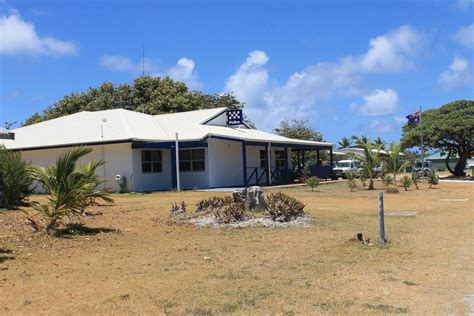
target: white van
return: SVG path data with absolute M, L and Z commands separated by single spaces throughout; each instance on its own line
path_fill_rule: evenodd
M 334 179 L 338 179 L 339 177 L 346 178 L 348 173 L 351 172 L 358 174 L 359 169 L 360 165 L 359 161 L 355 160 L 343 160 L 336 162 L 335 168 L 333 168 L 333 173 Z

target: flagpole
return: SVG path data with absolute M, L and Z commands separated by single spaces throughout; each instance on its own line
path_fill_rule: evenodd
M 420 105 L 420 125 L 421 143 L 421 163 L 422 177 L 426 176 L 425 175 L 424 164 L 424 146 L 423 137 L 422 120 L 422 108 Z

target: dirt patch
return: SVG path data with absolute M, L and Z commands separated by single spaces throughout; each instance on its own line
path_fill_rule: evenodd
M 83 217 L 82 222 L 87 229 L 58 238 L 32 232 L 20 211 L 0 213 L 0 257 L 9 257 L 0 263 L 0 309 L 2 314 L 91 314 L 272 314 L 371 314 L 392 313 L 465 315 L 469 313 L 469 303 L 465 298 L 467 293 L 473 293 L 474 238 L 472 234 L 473 210 L 469 203 L 441 202 L 438 198 L 456 198 L 472 196 L 472 187 L 466 184 L 440 183 L 437 190 L 428 189 L 428 185 L 421 182 L 419 190 L 401 191 L 396 195 L 385 195 L 385 209 L 418 213 L 410 219 L 386 216 L 385 229 L 389 244 L 382 246 L 377 245 L 378 227 L 377 194 L 386 187 L 377 181 L 377 191 L 368 191 L 360 186 L 352 193 L 345 182 L 323 185 L 315 193 L 304 187 L 288 188 L 284 192 L 305 203 L 307 216 L 318 220 L 316 225 L 278 229 L 259 227 L 248 227 L 244 229 L 218 229 L 189 225 L 177 226 L 168 224 L 170 203 L 183 200 L 190 205 L 217 193 L 193 192 L 115 195 L 117 206 L 95 207 L 87 211 L 103 215 Z M 346 242 L 359 232 L 372 238 L 373 246 Z M 44 196 L 33 196 L 32 200 L 44 202 Z

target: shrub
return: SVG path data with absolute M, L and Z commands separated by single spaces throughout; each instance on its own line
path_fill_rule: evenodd
M 352 180 L 356 178 L 356 174 L 355 173 L 351 171 L 352 172 L 348 172 L 346 175 L 346 177 L 348 180 Z
M 32 193 L 31 186 L 33 180 L 30 171 L 30 164 L 22 160 L 20 154 L 15 152 L 10 151 L 0 146 L 0 172 L 3 176 L 3 183 L 2 205 L 9 209 L 17 208 L 19 206 L 25 205 L 29 195 Z
M 172 206 L 170 212 L 170 222 L 174 222 L 182 220 L 186 218 L 187 216 L 187 204 L 183 201 L 179 203 L 172 203 Z
M 393 177 L 389 174 L 384 174 L 382 178 L 382 182 L 386 185 L 388 186 L 392 184 L 393 182 Z
M 419 173 L 415 172 L 414 171 L 411 175 L 411 179 L 417 190 L 419 189 L 418 185 L 420 178 L 420 177 Z
M 204 199 L 197 202 L 196 207 L 196 212 L 210 212 L 214 210 L 223 206 L 225 202 L 225 198 L 218 196 L 214 196 L 207 199 Z
M 403 186 L 404 186 L 405 191 L 409 190 L 408 189 L 412 184 L 412 179 L 409 177 L 405 175 L 402 179 L 401 181 Z
M 306 181 L 306 186 L 312 187 L 311 188 L 311 189 L 313 192 L 315 188 L 319 185 L 320 181 L 321 180 L 317 177 L 314 176 L 309 178 Z
M 218 207 L 214 210 L 214 214 L 216 217 L 218 222 L 227 224 L 242 221 L 246 219 L 245 211 L 245 207 L 244 203 L 237 202 L 231 197 L 222 198 L 222 205 Z
M 304 211 L 305 205 L 294 198 L 280 192 L 277 193 L 273 193 L 268 196 L 265 209 L 266 211 L 266 216 L 270 218 L 275 221 L 286 222 L 290 221 L 298 217 L 306 216 Z
M 33 178 L 40 184 L 45 192 L 49 195 L 47 204 L 34 203 L 32 207 L 47 223 L 45 228 L 48 233 L 55 233 L 63 217 L 82 213 L 85 207 L 89 205 L 90 201 L 95 201 L 97 198 L 107 202 L 114 202 L 107 193 L 96 188 L 95 183 L 88 174 L 84 173 L 77 161 L 82 157 L 91 152 L 92 148 L 79 147 L 66 152 L 60 155 L 57 159 L 56 164 L 46 168 L 37 166 L 32 169 Z M 40 226 L 34 219 L 32 214 L 25 210 L 21 210 L 28 214 L 28 218 L 35 228 Z
M 392 185 L 388 186 L 386 189 L 386 193 L 394 194 L 398 194 L 399 192 L 398 188 L 396 186 Z
M 351 190 L 352 193 L 353 191 L 356 187 L 357 186 L 356 181 L 355 179 L 349 179 L 348 181 L 348 185 Z
M 437 185 L 439 183 L 439 179 L 435 172 L 433 171 L 427 174 L 427 179 L 429 184 L 429 188 L 432 188 L 433 185 Z

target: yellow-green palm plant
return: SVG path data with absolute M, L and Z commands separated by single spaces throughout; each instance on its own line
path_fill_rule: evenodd
M 111 199 L 109 194 L 102 190 L 97 189 L 99 186 L 107 182 L 108 180 L 100 178 L 96 173 L 97 168 L 102 166 L 106 163 L 101 160 L 99 161 L 90 161 L 83 164 L 78 164 L 76 170 L 84 175 L 88 179 L 87 183 L 84 187 L 84 193 L 83 191 L 84 200 L 82 201 L 83 207 L 94 205 L 98 205 L 97 201 L 98 199 L 109 203 L 113 203 L 113 199 Z
M 361 162 L 362 170 L 367 176 L 369 180 L 369 185 L 368 190 L 374 190 L 374 180 L 376 177 L 377 173 L 376 169 L 380 163 L 380 145 L 374 145 L 369 138 L 363 137 L 355 137 L 357 147 L 363 150 L 363 156 L 352 155 L 355 159 Z
M 48 233 L 54 232 L 64 216 L 68 216 L 72 213 L 79 213 L 83 211 L 91 199 L 99 198 L 108 202 L 112 201 L 106 193 L 97 189 L 97 179 L 90 173 L 96 168 L 104 163 L 102 161 L 91 164 L 87 170 L 77 163 L 80 158 L 90 153 L 93 149 L 84 147 L 78 147 L 61 154 L 57 159 L 55 164 L 48 167 L 35 166 L 32 170 L 32 175 L 48 196 L 48 203 L 44 204 L 34 203 L 31 207 L 40 214 L 47 222 L 46 229 Z M 31 222 L 38 226 L 34 221 L 29 213 L 25 211 L 29 216 Z
M 400 160 L 401 146 L 394 141 L 390 145 L 388 155 L 384 159 L 385 164 L 384 165 L 384 172 L 392 174 L 393 182 L 392 184 L 395 191 L 397 190 L 397 176 L 411 163 L 408 161 L 401 163 Z

